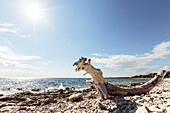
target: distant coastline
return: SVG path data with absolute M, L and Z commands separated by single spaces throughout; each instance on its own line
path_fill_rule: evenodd
M 149 73 L 151 74 L 141 75 L 135 75 L 129 78 L 132 79 L 151 79 L 158 73 Z M 164 78 L 170 78 L 170 71 L 167 71 L 167 72 Z
M 105 79 L 128 79 L 132 77 L 130 77 L 105 77 Z

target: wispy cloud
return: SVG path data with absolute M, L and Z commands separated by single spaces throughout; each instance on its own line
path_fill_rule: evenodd
M 0 26 L 7 27 L 11 27 L 15 26 L 15 24 L 7 23 L 0 23 Z
M 99 57 L 103 56 L 108 57 L 110 55 L 106 54 L 94 53 L 93 53 L 90 55 Z
M 21 68 L 34 69 L 39 69 L 36 67 L 34 67 L 30 64 L 24 63 L 27 61 L 39 59 L 41 58 L 38 56 L 29 56 L 17 55 L 9 48 L 5 46 L 0 46 L 0 64 L 2 64 L 4 66 L 12 66 L 17 68 Z
M 0 32 L 8 32 L 13 33 L 20 37 L 27 37 L 25 35 L 18 33 L 18 31 L 13 29 L 5 28 L 0 28 Z
M 9 40 L 5 40 L 4 43 L 6 43 L 8 45 L 12 45 L 12 44 Z
M 102 54 L 97 53 L 93 53 L 90 55 L 97 56 L 102 56 Z
M 54 62 L 52 61 L 48 61 L 49 64 L 52 64 Z
M 20 37 L 25 37 L 27 36 L 20 33 L 16 30 L 17 29 L 12 27 L 16 25 L 15 24 L 7 23 L 1 23 L 0 26 L 0 32 L 4 32 L 11 33 L 15 34 Z
M 16 35 L 17 32 L 18 31 L 6 28 L 0 28 L 0 31 L 3 32 L 8 32 L 15 33 Z
M 143 74 L 151 72 L 160 66 L 157 65 L 149 66 L 147 64 L 152 61 L 156 59 L 159 59 L 166 58 L 166 56 L 170 54 L 170 41 L 168 42 L 164 42 L 160 44 L 155 46 L 151 52 L 142 54 L 143 55 L 111 55 L 107 58 L 99 58 L 93 57 L 92 59 L 95 63 L 100 64 L 105 67 L 110 68 L 120 69 L 124 69 L 129 72 L 137 74 Z

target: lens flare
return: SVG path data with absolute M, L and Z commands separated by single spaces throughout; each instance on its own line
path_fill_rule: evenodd
M 24 6 L 24 12 L 25 14 L 28 18 L 34 20 L 32 21 L 37 21 L 43 18 L 43 15 L 44 13 L 42 5 L 38 2 L 27 2 Z

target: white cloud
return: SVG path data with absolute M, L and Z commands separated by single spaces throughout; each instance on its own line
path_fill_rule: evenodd
M 102 54 L 94 53 L 93 53 L 90 55 L 97 56 L 102 56 Z
M 2 64 L 4 66 L 12 66 L 17 68 L 21 68 L 34 69 L 39 69 L 36 67 L 34 67 L 30 64 L 24 63 L 27 61 L 38 59 L 40 59 L 40 57 L 38 56 L 29 56 L 17 55 L 9 48 L 5 46 L 0 46 L 0 64 Z
M 22 61 L 27 60 L 39 59 L 41 57 L 33 56 L 26 56 L 18 55 L 20 56 L 15 55 L 14 51 L 13 53 L 11 49 L 5 46 L 0 46 L 0 58 L 11 60 L 16 60 L 20 61 L 24 60 Z
M 15 24 L 7 23 L 1 23 L 0 26 L 7 27 L 11 27 L 15 26 Z
M 13 26 L 17 26 L 15 24 L 7 23 L 0 23 L 0 32 L 6 32 L 15 34 L 20 37 L 26 37 L 30 35 L 24 35 L 18 32 L 18 30 Z
M 147 59 L 154 60 L 152 59 L 165 58 L 165 56 L 170 54 L 170 41 L 166 42 L 164 42 L 160 44 L 155 46 L 151 52 L 152 53 L 145 53 L 144 57 Z
M 16 34 L 17 32 L 18 31 L 6 28 L 0 28 L 0 31 L 3 32 L 11 32 Z
M 27 37 L 25 35 L 18 33 L 18 31 L 13 29 L 5 28 L 0 28 L 0 32 L 8 32 L 13 33 L 20 37 Z
M 160 67 L 159 65 L 150 66 L 142 65 L 141 66 L 130 68 L 125 69 L 130 72 L 131 72 L 132 75 L 137 74 L 147 74 L 153 72 L 157 72 L 161 69 L 156 69 Z
M 156 59 L 161 58 L 159 59 L 165 58 L 167 57 L 165 56 L 170 54 L 170 41 L 168 42 L 164 42 L 158 45 L 156 45 L 150 53 L 145 53 L 142 55 L 111 55 L 107 58 L 97 58 L 93 57 L 92 59 L 95 63 L 103 65 L 104 67 L 111 68 L 120 69 L 124 69 L 129 72 L 129 71 L 134 74 L 145 74 L 151 72 L 155 70 L 159 67 L 158 65 L 148 66 L 146 65 L 150 62 Z

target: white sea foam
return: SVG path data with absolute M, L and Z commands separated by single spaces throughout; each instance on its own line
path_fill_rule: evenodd
M 64 88 L 63 83 L 60 83 L 60 87 L 59 85 L 58 89 L 63 89 L 64 91 L 65 87 Z
M 74 90 L 78 91 L 82 91 L 90 88 L 91 87 L 87 87 L 85 88 L 77 88 Z

